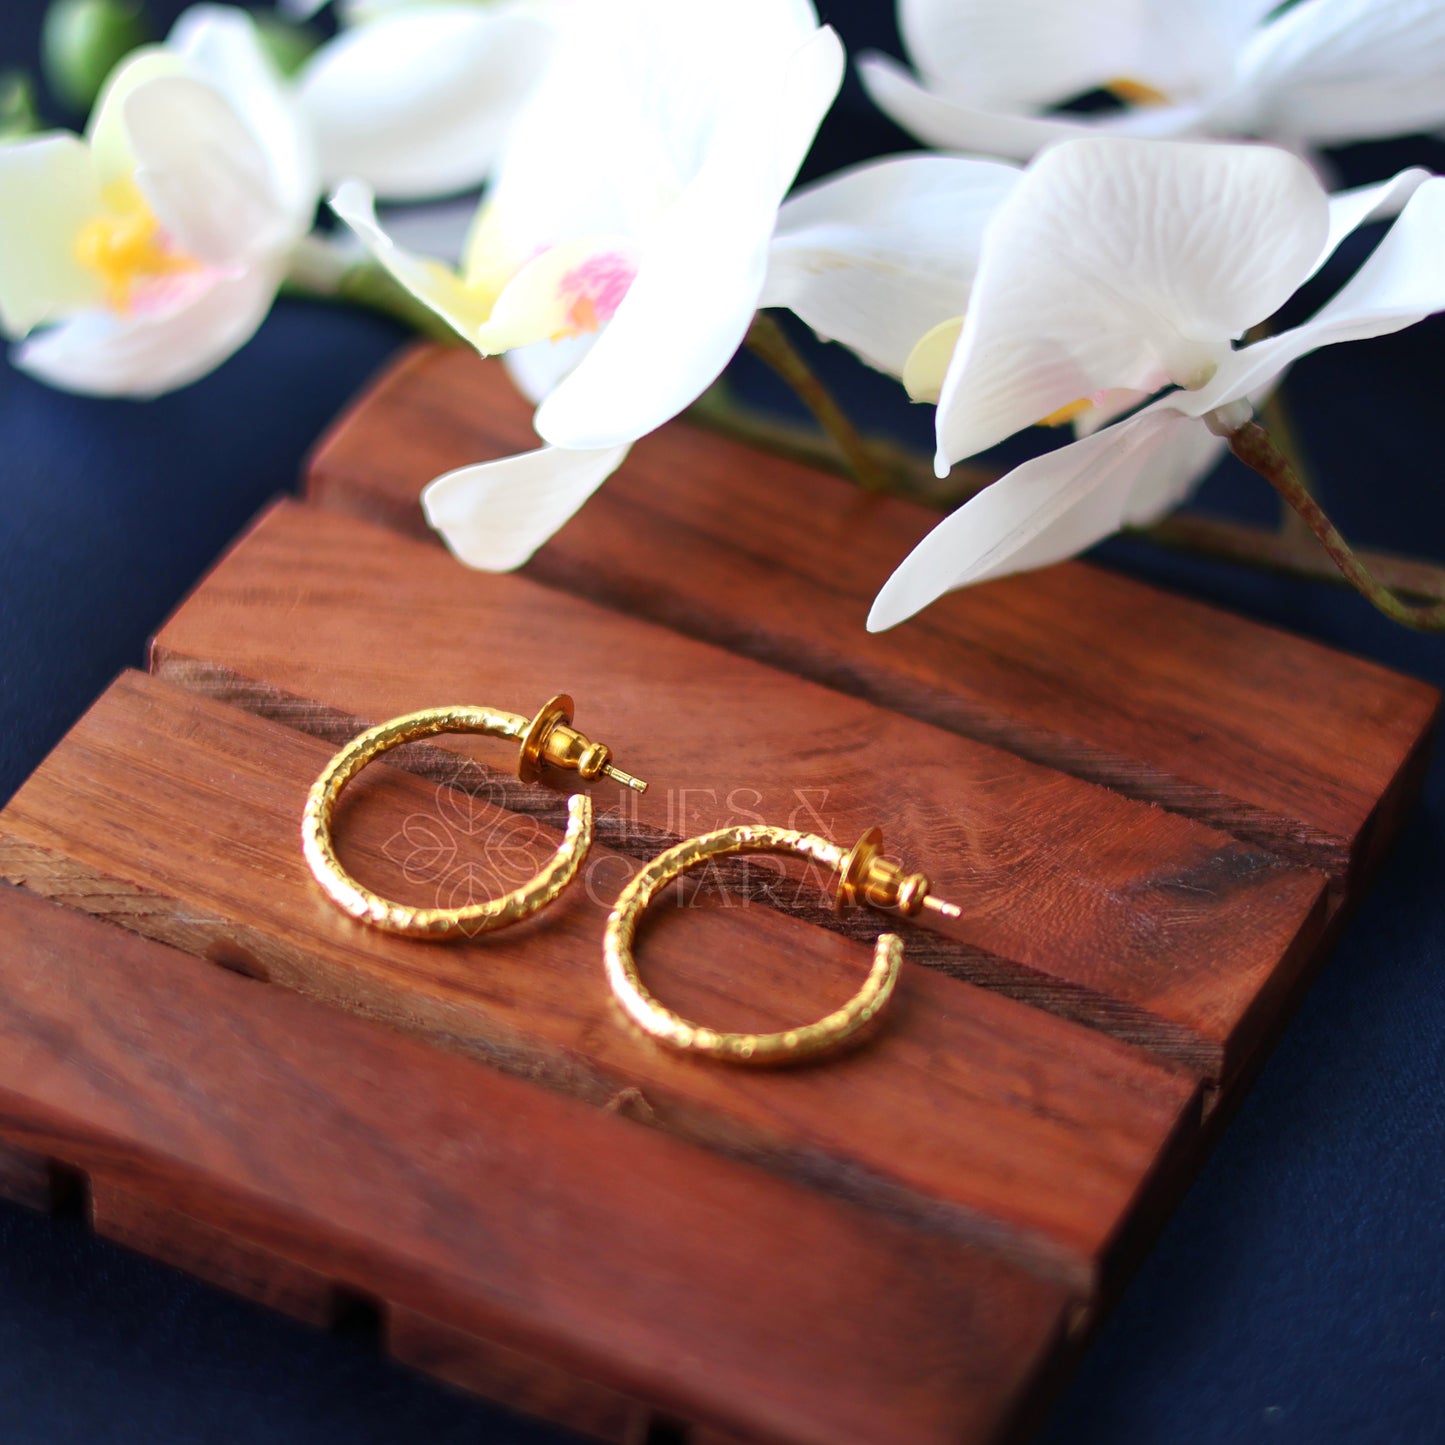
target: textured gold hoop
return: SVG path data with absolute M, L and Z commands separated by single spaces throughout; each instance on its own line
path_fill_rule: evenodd
M 556 899 L 577 874 L 593 840 L 592 800 L 582 793 L 569 797 L 567 829 L 558 851 L 533 879 L 500 897 L 452 909 L 414 907 L 382 898 L 356 881 L 338 860 L 331 834 L 334 809 L 344 787 L 372 760 L 401 744 L 444 733 L 475 733 L 525 742 L 535 730 L 534 719 L 478 705 L 434 708 L 398 717 L 361 733 L 335 755 L 310 790 L 302 817 L 302 851 L 315 878 L 332 901 L 351 917 L 389 933 L 439 940 L 502 928 L 532 914 Z
M 851 851 L 817 835 L 766 825 L 730 827 L 682 842 L 658 856 L 633 878 L 620 895 L 608 919 L 604 937 L 604 956 L 610 988 L 630 1020 L 659 1043 L 681 1052 L 741 1065 L 780 1065 L 829 1053 L 866 1028 L 887 1004 L 895 989 L 903 955 L 902 939 L 888 932 L 877 939 L 872 967 L 863 986 L 846 1004 L 815 1022 L 780 1031 L 760 1034 L 722 1032 L 691 1022 L 663 1006 L 643 985 L 632 951 L 641 917 L 660 889 L 685 872 L 708 859 L 735 854 L 766 852 L 786 853 L 815 861 L 840 874 Z

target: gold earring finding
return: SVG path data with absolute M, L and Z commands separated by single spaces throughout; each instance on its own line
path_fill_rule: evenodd
M 887 1005 L 895 989 L 903 955 L 903 942 L 897 934 L 883 933 L 876 942 L 873 962 L 863 987 L 840 1008 L 813 1023 L 771 1033 L 737 1033 L 714 1030 L 681 1017 L 661 1004 L 644 986 L 632 951 L 641 917 L 661 889 L 686 871 L 716 857 L 772 851 L 806 858 L 833 870 L 836 907 L 862 903 L 912 916 L 925 907 L 949 917 L 960 917 L 961 909 L 934 897 L 926 874 L 906 872 L 882 856 L 882 831 L 873 828 L 849 850 L 820 836 L 769 825 L 749 825 L 726 828 L 679 843 L 654 859 L 626 885 L 609 916 L 604 935 L 604 957 L 609 986 L 629 1019 L 662 1046 L 697 1056 L 742 1065 L 780 1065 L 817 1057 L 838 1048 L 868 1028 Z
M 588 781 L 604 775 L 636 791 L 646 791 L 646 783 L 612 766 L 610 749 L 591 741 L 571 725 L 575 709 L 571 698 L 561 694 L 551 700 L 532 718 L 483 706 L 455 706 L 430 709 L 398 717 L 359 734 L 333 757 L 309 791 L 302 818 L 302 847 L 309 868 L 329 898 L 349 916 L 383 931 L 436 941 L 501 928 L 525 918 L 555 900 L 576 875 L 590 847 L 593 834 L 593 809 L 590 797 L 576 793 L 568 799 L 568 825 L 559 849 L 534 878 L 501 897 L 450 909 L 415 907 L 382 898 L 356 881 L 338 860 L 331 832 L 334 810 L 343 788 L 369 763 L 396 746 L 444 733 L 486 734 L 519 743 L 518 774 L 523 781 L 536 781 L 548 768 L 575 772 Z

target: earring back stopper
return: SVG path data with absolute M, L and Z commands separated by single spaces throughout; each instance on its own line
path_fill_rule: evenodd
M 895 910 L 908 918 L 926 908 L 948 918 L 962 917 L 962 908 L 932 895 L 932 880 L 923 872 L 907 873 L 903 866 L 883 856 L 883 835 L 879 827 L 868 830 L 844 857 L 838 867 L 835 886 L 835 910 L 839 912 L 850 906 L 866 904 L 883 910 Z
M 519 777 L 525 782 L 537 782 L 547 767 L 575 771 L 584 779 L 589 781 L 603 775 L 640 794 L 648 790 L 646 782 L 613 766 L 610 747 L 592 741 L 571 725 L 576 705 L 570 696 L 562 694 L 553 697 L 539 709 L 522 740 L 518 768 Z

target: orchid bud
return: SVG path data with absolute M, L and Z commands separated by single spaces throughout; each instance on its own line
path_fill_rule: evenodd
M 260 41 L 281 74 L 288 77 L 295 75 L 323 41 L 320 33 L 307 25 L 291 21 L 280 15 L 262 12 L 252 15 Z
M 48 86 L 62 102 L 80 112 L 89 111 L 110 72 L 126 55 L 152 37 L 141 0 L 54 0 L 46 15 L 42 37 L 42 64 Z
M 37 109 L 34 82 L 29 74 L 20 70 L 8 70 L 0 73 L 0 141 L 16 140 L 38 132 L 43 126 Z

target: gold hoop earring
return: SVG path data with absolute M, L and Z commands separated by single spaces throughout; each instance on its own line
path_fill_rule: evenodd
M 723 829 L 682 842 L 658 856 L 631 880 L 619 897 L 609 917 L 604 936 L 604 957 L 609 986 L 628 1018 L 658 1043 L 678 1051 L 733 1064 L 769 1066 L 798 1062 L 833 1051 L 866 1030 L 892 999 L 904 952 L 900 936 L 883 932 L 876 942 L 873 962 L 863 987 L 841 1007 L 813 1023 L 771 1033 L 734 1033 L 715 1030 L 681 1017 L 661 1004 L 643 984 L 632 950 L 642 915 L 660 890 L 678 876 L 709 859 L 744 853 L 777 852 L 809 859 L 833 870 L 836 907 L 862 902 L 912 916 L 925 907 L 954 918 L 962 910 L 931 895 L 931 881 L 922 873 L 909 874 L 882 856 L 882 831 L 873 828 L 849 850 L 820 836 L 769 825 L 747 825 Z
M 349 916 L 383 931 L 438 941 L 505 927 L 534 913 L 556 899 L 575 876 L 592 845 L 593 811 L 590 797 L 576 793 L 568 799 L 568 825 L 558 850 L 534 878 L 501 897 L 450 909 L 415 907 L 383 898 L 356 881 L 338 860 L 331 831 L 335 807 L 343 789 L 369 763 L 396 746 L 445 733 L 483 734 L 513 740 L 519 743 L 518 774 L 523 781 L 536 781 L 548 768 L 576 772 L 585 779 L 607 776 L 638 792 L 646 791 L 646 783 L 612 766 L 610 748 L 592 742 L 571 725 L 575 709 L 571 698 L 561 694 L 551 700 L 532 718 L 483 706 L 439 707 L 397 717 L 359 734 L 332 758 L 308 793 L 301 824 L 303 853 L 312 873 L 329 898 Z

